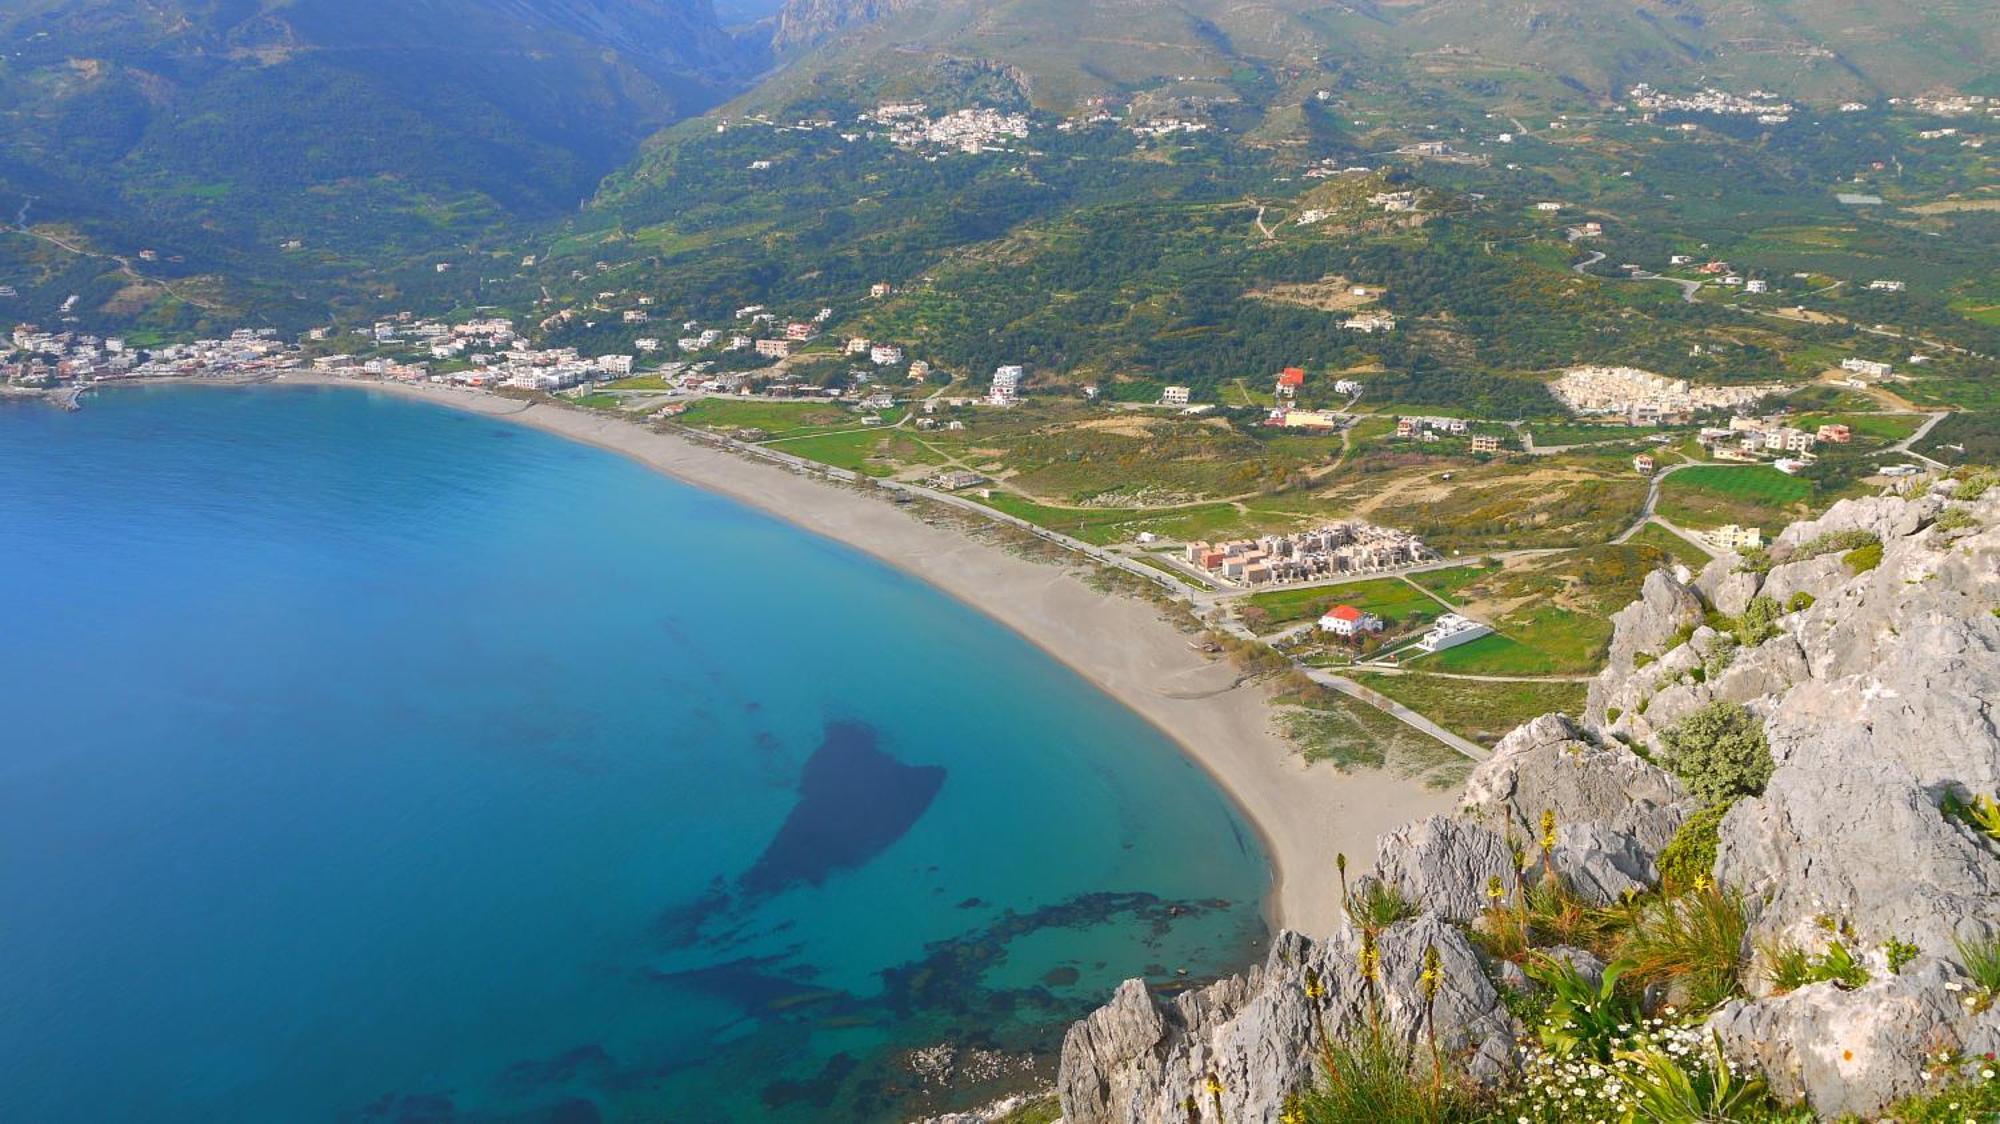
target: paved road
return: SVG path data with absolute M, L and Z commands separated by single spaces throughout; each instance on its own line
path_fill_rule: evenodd
M 1663 484 L 1668 477 L 1679 471 L 1694 466 L 1688 463 L 1683 463 L 1666 467 L 1657 471 L 1651 479 L 1646 499 L 1638 519 L 1629 527 L 1612 541 L 1617 545 L 1627 542 L 1641 532 L 1647 523 L 1654 520 Z
M 1923 424 L 1908 438 L 1889 448 L 1886 453 L 1909 456 L 1937 468 L 1947 468 L 1943 463 L 1915 451 L 1915 446 L 1929 436 L 1936 426 L 1950 416 L 1950 411 L 1932 413 Z
M 1451 732 L 1395 701 L 1353 681 L 1321 669 L 1305 669 L 1306 675 L 1315 682 L 1369 705 L 1440 741 L 1457 752 L 1475 761 L 1484 761 L 1491 755 L 1489 750 Z
M 1513 676 L 1442 672 L 1370 663 L 1356 666 L 1371 673 L 1387 676 L 1420 676 L 1430 678 L 1492 683 L 1588 683 L 1595 679 L 1596 675 L 1559 675 Z
M 1698 293 L 1703 286 L 1703 282 L 1677 279 L 1646 271 L 1637 271 L 1626 277 L 1605 277 L 1598 275 L 1589 275 L 1601 280 L 1662 281 L 1681 288 L 1683 302 L 1696 303 Z M 1592 257 L 1571 267 L 1577 274 L 1587 274 L 1589 268 L 1605 260 L 1607 255 L 1600 251 L 1590 251 Z
M 28 224 L 28 216 L 34 200 L 31 196 L 23 205 L 17 215 L 13 228 L 14 232 L 43 242 L 80 257 L 115 262 L 122 274 L 136 283 L 156 285 L 176 299 L 208 311 L 218 311 L 219 307 L 211 301 L 182 291 L 171 282 L 141 274 L 128 258 L 114 254 L 95 252 L 58 237 L 33 230 Z

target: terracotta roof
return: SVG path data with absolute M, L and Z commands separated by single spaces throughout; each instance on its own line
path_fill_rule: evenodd
M 1327 612 L 1326 617 L 1352 622 L 1357 622 L 1364 616 L 1359 609 L 1350 605 L 1340 605 Z

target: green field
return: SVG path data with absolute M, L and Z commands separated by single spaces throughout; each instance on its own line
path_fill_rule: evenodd
M 1482 675 L 1555 675 L 1560 669 L 1556 660 L 1546 653 L 1505 635 L 1496 633 L 1433 655 L 1423 655 L 1413 660 L 1406 660 L 1405 665 L 1419 670 Z
M 1261 625 L 1275 627 L 1319 617 L 1336 605 L 1349 604 L 1407 628 L 1427 623 L 1446 611 L 1436 600 L 1399 578 L 1378 578 L 1331 586 L 1275 591 L 1256 594 L 1247 599 L 1248 608 L 1267 614 Z M 1392 627 L 1391 632 L 1404 630 Z
M 1462 589 L 1494 572 L 1493 568 L 1481 564 L 1410 574 L 1409 579 L 1426 590 L 1448 600 L 1455 600 Z
M 935 455 L 900 432 L 883 427 L 879 428 L 835 432 L 768 442 L 767 447 L 834 467 L 860 472 L 870 476 L 886 477 L 911 464 L 935 463 Z
M 677 420 L 690 427 L 724 430 L 754 429 L 763 431 L 767 439 L 804 435 L 816 431 L 860 425 L 858 415 L 838 405 L 814 402 L 785 402 L 762 400 L 706 399 L 695 403 Z
M 1610 616 L 1637 596 L 1647 575 L 1662 563 L 1667 544 L 1653 542 L 1643 533 L 1636 543 L 1601 545 L 1571 552 L 1518 560 L 1503 569 L 1486 571 L 1459 585 L 1454 598 L 1467 606 L 1469 614 L 1493 626 L 1499 634 L 1414 660 L 1412 665 L 1429 670 L 1502 675 L 1590 674 L 1599 671 L 1611 638 Z M 1691 567 L 1700 564 L 1691 547 L 1683 546 Z
M 1788 521 L 1802 512 L 1794 510 L 1812 497 L 1812 484 L 1763 465 L 1732 466 L 1697 466 L 1678 471 L 1662 484 L 1659 513 L 1674 523 L 1699 528 L 1731 523 L 1755 525 Z
M 1564 424 L 1537 424 L 1526 427 L 1538 447 L 1553 447 L 1604 442 L 1631 442 L 1648 441 L 1663 431 L 1652 427 L 1636 427 L 1620 425 Z
M 620 391 L 668 391 L 676 388 L 660 375 L 640 375 L 607 383 L 605 389 Z
M 1900 414 L 1860 413 L 1856 414 L 1822 414 L 1801 416 L 1793 422 L 1797 427 L 1809 431 L 1814 431 L 1826 424 L 1844 424 L 1849 426 L 1857 438 L 1871 439 L 1884 443 L 1895 443 L 1908 438 L 1920 427 L 1925 419 L 1920 415 Z
M 1657 523 L 1650 522 L 1629 540 L 1630 543 L 1655 547 L 1691 570 L 1698 572 L 1712 560 L 1711 554 Z
M 1149 531 L 1175 539 L 1198 540 L 1213 537 L 1226 530 L 1241 530 L 1241 515 L 1229 504 L 1211 504 L 1153 512 L 1137 509 L 1065 509 L 1039 504 L 1014 494 L 995 491 L 990 498 L 972 497 L 996 509 L 1053 531 L 1097 545 L 1108 545 L 1133 541 L 1140 532 Z
M 1467 739 L 1489 747 L 1523 723 L 1547 713 L 1580 714 L 1585 701 L 1586 684 L 1566 682 L 1530 683 L 1491 683 L 1413 674 L 1356 674 L 1354 680 L 1393 699 Z

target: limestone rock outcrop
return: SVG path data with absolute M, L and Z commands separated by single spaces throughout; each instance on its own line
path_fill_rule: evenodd
M 1972 498 L 1946 485 L 1919 496 L 1842 501 L 1820 519 L 1785 530 L 1755 568 L 1726 556 L 1689 583 L 1661 571 L 1646 578 L 1639 601 L 1616 614 L 1608 667 L 1592 682 L 1582 723 L 1550 715 L 1516 729 L 1469 778 L 1459 809 L 1383 835 L 1372 875 L 1422 913 L 1383 935 L 1381 1003 L 1390 1024 L 1409 1041 L 1426 1031 L 1414 981 L 1425 946 L 1447 960 L 1450 995 L 1434 1011 L 1438 1030 L 1486 1081 L 1504 1078 L 1517 1063 L 1515 1027 L 1490 980 L 1526 985 L 1517 966 L 1483 961 L 1462 931 L 1491 905 L 1490 887 L 1541 861 L 1545 813 L 1557 826 L 1548 861 L 1578 895 L 1604 903 L 1657 885 L 1659 855 L 1699 806 L 1671 771 L 1660 735 L 1715 701 L 1742 705 L 1768 741 L 1773 769 L 1760 794 L 1739 798 L 1719 820 L 1711 875 L 1749 907 L 1747 996 L 1724 1003 L 1707 1021 L 1733 1058 L 1764 1073 L 1780 1097 L 1805 1101 L 1823 1118 L 1871 1114 L 1923 1087 L 1925 1065 L 1944 1049 L 1975 1054 L 2000 1048 L 2000 1005 L 1969 1004 L 1961 943 L 2000 937 L 2000 838 L 1943 807 L 1952 800 L 2000 794 L 2000 493 Z M 1314 1079 L 1314 1045 L 1353 1027 L 1367 1008 L 1352 924 L 1321 943 L 1285 933 L 1262 968 L 1163 1005 L 1135 982 L 1069 1033 L 1059 1086 L 1070 1124 L 1187 1119 L 1186 1097 L 1218 1082 L 1226 1120 L 1275 1122 L 1289 1097 Z M 1778 995 L 1766 961 L 1777 947 L 1823 956 L 1836 942 L 1865 968 L 1866 983 L 1815 983 Z
M 1189 1118 L 1184 1104 L 1191 1095 L 1205 1112 L 1218 1096 L 1226 1120 L 1277 1124 L 1289 1096 L 1310 1081 L 1319 1043 L 1354 1032 L 1368 1016 L 1373 996 L 1390 1033 L 1407 1043 L 1427 1042 L 1434 1030 L 1440 1051 L 1467 1058 L 1472 1075 L 1494 1081 L 1512 1070 L 1517 1027 L 1463 931 L 1431 915 L 1392 925 L 1379 940 L 1379 978 L 1369 983 L 1359 970 L 1359 936 L 1347 931 L 1320 942 L 1290 932 L 1279 935 L 1263 967 L 1162 1004 L 1137 980 L 1126 982 L 1108 1004 L 1072 1027 L 1064 1040 L 1059 1086 L 1066 1122 L 1140 1124 Z M 1433 1004 L 1425 1004 L 1418 982 L 1427 948 L 1437 949 L 1444 983 Z
M 1924 1091 L 1924 1070 L 1940 1050 L 1958 1049 L 1973 1054 L 1985 1052 L 2000 1033 L 2000 1011 L 1970 1012 L 1959 1000 L 1967 991 L 1965 978 L 1945 962 L 1926 959 L 1847 993 L 1831 982 L 1813 984 L 1775 999 L 1726 1002 L 1707 1022 L 1733 1060 L 1755 1067 L 1783 1100 L 1809 1102 L 1823 1118 L 1871 1114 L 1898 1099 Z

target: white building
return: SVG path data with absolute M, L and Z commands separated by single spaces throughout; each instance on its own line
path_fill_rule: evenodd
M 994 374 L 989 399 L 995 405 L 1010 405 L 1018 401 L 1021 385 L 1025 377 L 1025 368 L 1015 365 L 999 367 Z
M 1763 544 L 1760 527 L 1744 527 L 1734 524 L 1727 524 L 1706 533 L 1705 538 L 1723 552 L 1736 552 L 1760 548 Z
M 1168 406 L 1184 407 L 1190 404 L 1191 388 L 1184 386 L 1169 386 L 1162 389 L 1161 403 Z
M 1439 618 L 1428 633 L 1416 645 L 1425 652 L 1434 653 L 1464 644 L 1493 633 L 1493 628 L 1456 613 L 1447 613 Z
M 1328 611 L 1319 621 L 1319 629 L 1323 632 L 1344 637 L 1365 633 L 1380 633 L 1386 626 L 1380 617 L 1363 611 L 1351 605 L 1339 605 Z

